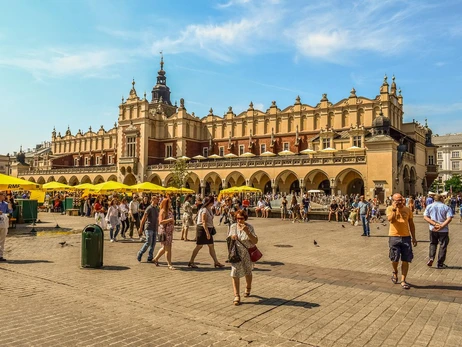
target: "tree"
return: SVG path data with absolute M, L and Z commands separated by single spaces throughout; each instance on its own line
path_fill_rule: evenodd
M 462 191 L 462 180 L 460 175 L 456 174 L 449 179 L 444 182 L 445 188 L 446 191 L 450 191 L 452 187 L 452 192 L 454 193 L 458 193 Z
M 174 165 L 171 171 L 173 176 L 172 178 L 174 187 L 179 188 L 183 188 L 186 182 L 186 177 L 190 174 L 187 170 L 187 165 L 185 161 L 183 160 L 177 160 L 174 164 Z

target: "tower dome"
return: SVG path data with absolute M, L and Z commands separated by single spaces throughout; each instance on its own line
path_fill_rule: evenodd
M 390 128 L 391 124 L 390 118 L 383 115 L 382 109 L 382 105 L 380 105 L 380 112 L 379 116 L 375 118 L 372 122 L 372 126 L 373 134 L 376 135 L 389 135 Z
M 151 102 L 161 102 L 167 104 L 171 106 L 172 104 L 170 100 L 170 90 L 168 86 L 166 84 L 166 80 L 165 71 L 163 70 L 163 66 L 164 64 L 162 52 L 161 53 L 160 70 L 158 71 L 157 82 L 157 83 L 152 90 L 152 98 Z

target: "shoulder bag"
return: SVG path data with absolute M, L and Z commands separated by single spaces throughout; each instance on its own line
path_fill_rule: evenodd
M 256 262 L 262 258 L 262 254 L 255 244 L 253 247 L 248 248 L 239 240 L 238 240 L 242 245 L 242 246 L 246 248 L 249 253 L 251 261 L 254 262 Z
M 230 263 L 237 263 L 241 261 L 241 259 L 238 252 L 236 242 L 235 240 L 231 240 L 228 256 L 228 259 Z

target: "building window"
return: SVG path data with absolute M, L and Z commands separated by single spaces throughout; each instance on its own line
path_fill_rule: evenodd
M 96 165 L 101 165 L 102 161 L 101 159 L 103 159 L 99 156 L 97 157 L 96 158 Z
M 208 156 L 208 147 L 203 147 L 203 156 L 207 158 Z
M 353 139 L 353 146 L 360 147 L 361 149 L 362 143 L 362 137 L 360 136 L 354 136 Z
M 239 155 L 241 155 L 245 152 L 245 148 L 244 145 L 239 145 Z
M 460 168 L 459 161 L 456 161 L 452 162 L 452 170 L 460 170 Z
M 433 155 L 429 155 L 428 158 L 428 165 L 434 165 L 434 159 Z
M 165 156 L 166 158 L 174 156 L 173 155 L 173 145 L 171 144 L 167 144 L 165 148 L 166 148 L 165 152 Z
M 136 155 L 136 136 L 126 137 L 127 143 L 127 157 L 135 157 Z
M 260 154 L 264 153 L 265 151 L 266 153 L 266 144 L 261 144 L 260 147 Z
M 86 157 L 85 160 L 85 166 L 89 166 L 89 159 L 91 158 Z
M 322 149 L 330 148 L 331 146 L 331 139 L 329 138 L 323 138 L 322 141 Z
M 437 155 L 437 159 L 443 159 L 443 156 L 441 152 L 438 152 Z
M 440 170 L 444 169 L 443 168 L 443 165 L 441 164 L 438 165 Z
M 74 166 L 77 167 L 79 166 L 79 158 L 74 158 Z
M 224 156 L 224 146 L 220 146 L 219 149 L 219 156 Z
M 289 142 L 284 142 L 283 145 L 283 150 L 285 151 L 289 151 Z
M 453 151 L 451 154 L 451 158 L 460 158 L 460 152 L 458 151 Z
M 113 159 L 112 155 L 109 155 L 108 158 L 108 164 L 113 164 Z

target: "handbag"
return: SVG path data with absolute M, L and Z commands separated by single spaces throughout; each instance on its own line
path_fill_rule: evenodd
M 213 226 L 213 228 L 208 228 L 210 232 L 210 236 L 211 234 L 212 236 L 216 234 L 216 230 Z
M 165 242 L 166 240 L 166 234 L 164 233 L 159 233 L 158 236 L 158 241 L 161 242 Z
M 253 247 L 248 248 L 239 240 L 238 240 L 247 250 L 249 253 L 250 258 L 252 262 L 256 262 L 261 259 L 263 255 L 257 247 L 256 245 L 252 246 Z
M 238 252 L 237 247 L 235 240 L 232 240 L 230 246 L 228 255 L 228 259 L 230 263 L 237 263 L 241 261 L 241 259 Z

